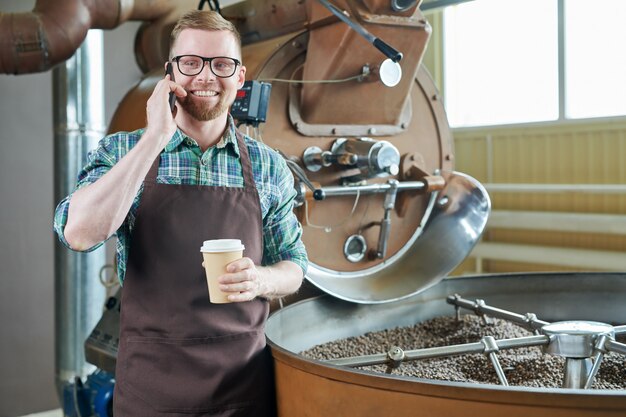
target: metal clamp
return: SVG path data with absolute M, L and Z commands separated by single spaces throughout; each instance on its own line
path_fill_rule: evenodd
M 387 365 L 386 373 L 389 374 L 393 371 L 392 370 L 397 368 L 401 365 L 405 358 L 405 353 L 401 348 L 396 346 L 392 346 L 390 350 L 387 353 L 388 362 Z
M 484 336 L 481 340 L 484 346 L 484 353 L 489 357 L 498 377 L 498 378 L 503 386 L 507 386 L 509 385 L 503 370 L 500 364 L 496 354 L 499 350 L 496 340 L 491 336 Z

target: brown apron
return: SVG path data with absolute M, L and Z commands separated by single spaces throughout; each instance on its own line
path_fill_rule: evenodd
M 245 255 L 259 265 L 262 258 L 262 225 L 260 201 L 253 179 L 250 159 L 242 134 L 236 132 L 243 172 L 244 188 L 158 184 L 156 179 L 160 157 L 154 163 L 144 182 L 144 189 L 132 235 L 128 264 L 122 292 L 119 351 L 117 360 L 114 399 L 114 417 L 275 416 L 275 398 L 271 356 L 265 342 L 264 326 L 268 313 L 268 302 L 260 299 L 242 303 L 210 304 L 200 248 L 204 239 L 237 238 L 245 245 Z

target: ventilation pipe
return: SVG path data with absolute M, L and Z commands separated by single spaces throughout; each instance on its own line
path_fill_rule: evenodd
M 75 187 L 77 174 L 87 161 L 87 152 L 94 148 L 105 133 L 103 69 L 103 35 L 101 30 L 91 30 L 74 56 L 53 70 L 54 166 L 54 192 L 55 204 L 71 192 Z M 59 398 L 63 398 L 62 394 L 63 386 L 78 376 L 82 378 L 93 370 L 93 366 L 87 364 L 84 355 L 84 341 L 101 316 L 105 298 L 105 289 L 98 280 L 100 270 L 107 260 L 104 246 L 90 253 L 78 253 L 67 250 L 57 241 L 55 249 L 55 377 Z
M 112 29 L 129 20 L 147 21 L 143 35 L 138 34 L 136 42 L 137 59 L 143 71 L 147 72 L 149 66 L 162 65 L 164 55 L 163 49 L 167 50 L 167 37 L 153 36 L 167 32 L 182 10 L 189 10 L 197 7 L 197 1 L 185 0 L 179 1 L 155 0 L 37 0 L 32 11 L 17 13 L 0 13 L 0 74 L 21 74 L 46 71 L 71 57 L 84 40 L 89 29 Z

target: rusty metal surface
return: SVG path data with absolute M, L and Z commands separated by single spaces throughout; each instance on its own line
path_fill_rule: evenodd
M 38 0 L 32 11 L 17 13 L 0 13 L 0 73 L 20 74 L 47 71 L 56 64 L 71 57 L 84 40 L 89 29 L 114 29 L 128 20 L 145 21 L 145 36 L 138 35 L 136 47 L 138 62 L 144 72 L 161 65 L 167 58 L 167 47 L 163 55 L 162 43 L 168 41 L 171 25 L 183 12 L 197 7 L 197 2 L 190 0 L 182 0 L 175 2 L 167 0 L 103 0 L 99 1 L 83 0 L 43 1 Z
M 363 26 L 373 34 L 402 52 L 405 56 L 400 63 L 404 77 L 395 88 L 387 88 L 379 82 L 365 82 L 356 84 L 305 84 L 302 88 L 300 102 L 302 119 L 309 124 L 364 124 L 377 124 L 396 125 L 400 124 L 401 115 L 409 96 L 407 92 L 412 88 L 430 33 L 430 28 L 425 19 L 414 19 L 410 25 L 382 25 L 363 22 Z M 303 80 L 325 80 L 342 79 L 360 73 L 364 64 L 368 64 L 373 68 L 377 67 L 385 58 L 382 54 L 342 21 L 310 31 L 307 54 L 307 60 L 304 65 Z M 314 21 L 328 17 L 329 12 L 316 2 L 309 2 L 309 20 Z M 352 1 L 343 7 L 349 11 Z
M 362 198 L 351 215 L 355 197 L 343 197 L 321 202 L 313 202 L 299 209 L 300 219 L 303 223 L 305 243 L 311 260 L 326 268 L 342 271 L 352 271 L 368 268 L 380 264 L 382 260 L 369 260 L 357 265 L 347 262 L 342 253 L 344 240 L 358 227 L 366 213 L 366 221 L 378 220 L 383 216 L 382 196 L 372 196 L 367 199 Z M 425 162 L 424 169 L 433 173 L 436 169 L 449 170 L 453 168 L 453 141 L 445 117 L 443 105 L 437 98 L 436 89 L 426 71 L 422 69 L 412 81 L 413 85 L 408 96 L 414 110 L 411 121 L 404 132 L 395 136 L 377 137 L 393 143 L 399 150 L 401 155 L 408 153 L 419 152 Z M 311 145 L 328 150 L 339 135 L 329 133 L 323 136 L 303 136 L 295 130 L 286 110 L 289 102 L 290 84 L 275 81 L 268 111 L 268 123 L 261 127 L 263 141 L 270 146 L 279 149 L 287 155 L 301 158 L 304 150 Z M 290 79 L 296 70 L 309 58 L 307 52 L 307 32 L 288 40 L 273 52 L 254 72 L 257 79 Z M 408 241 L 419 225 L 427 204 L 428 196 L 421 195 L 410 199 L 406 215 L 401 217 L 394 213 L 392 222 L 393 232 L 389 247 L 390 256 L 398 252 Z M 341 173 L 336 169 L 331 168 L 308 174 L 310 179 L 323 185 L 335 185 Z M 363 232 L 369 242 L 377 242 L 377 229 L 371 228 Z M 255 54 L 254 44 L 244 48 L 244 63 Z M 354 109 L 346 108 L 341 113 L 346 115 L 354 113 Z M 368 117 L 363 114 L 361 124 L 368 124 Z M 330 230 L 326 229 L 321 225 L 330 226 Z M 355 101 L 359 97 L 355 90 Z M 340 226 L 332 227 L 343 221 Z

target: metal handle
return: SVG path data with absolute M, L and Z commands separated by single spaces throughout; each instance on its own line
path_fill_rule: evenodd
M 402 60 L 403 54 L 373 35 L 360 25 L 352 20 L 337 7 L 326 0 L 317 0 L 332 13 L 346 24 L 378 49 L 386 56 L 396 63 Z

